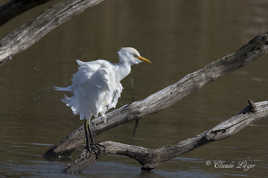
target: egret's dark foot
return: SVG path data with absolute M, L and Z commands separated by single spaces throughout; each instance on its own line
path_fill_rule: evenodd
M 88 152 L 93 153 L 96 155 L 96 159 L 98 159 L 99 154 L 100 156 L 101 150 L 105 148 L 104 146 L 96 143 L 95 141 L 95 137 L 94 128 L 93 130 L 91 129 L 89 124 L 89 120 L 85 120 L 84 125 L 86 145 L 86 148 Z M 90 143 L 89 141 L 90 138 Z
M 85 150 L 86 149 L 88 153 L 92 153 L 96 155 L 96 159 L 98 159 L 99 154 L 100 156 L 101 149 L 98 143 L 98 145 L 96 144 L 94 144 L 96 145 L 90 144 L 90 146 L 85 146 Z
M 95 144 L 90 144 L 90 151 L 89 149 L 90 152 L 95 154 L 96 156 L 96 158 L 97 160 L 101 152 L 101 150 L 105 148 L 103 145 L 97 143 Z
M 89 152 L 91 152 L 91 150 L 89 146 L 87 145 L 86 144 L 85 149 Z

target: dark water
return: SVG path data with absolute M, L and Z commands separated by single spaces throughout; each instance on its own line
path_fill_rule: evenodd
M 59 101 L 63 94 L 52 91 L 54 85 L 69 85 L 72 74 L 76 71 L 75 59 L 94 59 L 102 57 L 115 62 L 117 58 L 116 51 L 123 46 L 132 46 L 138 48 L 141 54 L 153 60 L 152 66 L 143 64 L 134 67 L 133 72 L 123 83 L 125 90 L 118 106 L 140 99 L 176 81 L 185 75 L 203 66 L 213 60 L 234 51 L 255 35 L 268 31 L 268 2 L 264 0 L 256 0 L 252 1 L 236 0 L 215 1 L 209 0 L 198 1 L 170 0 L 111 0 L 90 9 L 50 33 L 38 43 L 26 51 L 15 56 L 13 61 L 0 68 L 0 178 L 15 177 L 145 177 L 153 178 L 174 177 L 262 177 L 268 176 L 268 131 L 268 121 L 264 119 L 258 122 L 229 139 L 219 142 L 209 144 L 163 164 L 150 174 L 141 172 L 137 163 L 127 158 L 121 157 L 103 157 L 97 164 L 77 175 L 68 175 L 61 173 L 67 162 L 50 162 L 43 159 L 42 155 L 48 148 L 81 124 L 79 120 L 72 115 L 71 111 Z M 136 137 L 131 136 L 132 123 L 118 127 L 101 135 L 97 140 L 112 140 L 154 148 L 164 144 L 172 144 L 182 139 L 193 136 L 238 112 L 245 106 L 248 98 L 258 101 L 267 100 L 268 96 L 268 63 L 266 55 L 257 61 L 206 86 L 199 91 L 192 94 L 172 107 L 156 114 L 151 115 L 141 121 Z M 247 171 L 240 169 L 214 168 L 213 165 L 207 167 L 206 162 L 214 160 L 219 161 L 233 161 L 237 164 L 244 160 L 248 160 L 254 163 L 255 167 Z M 1 36 L 44 10 L 49 4 L 35 9 L 20 16 L 0 28 Z

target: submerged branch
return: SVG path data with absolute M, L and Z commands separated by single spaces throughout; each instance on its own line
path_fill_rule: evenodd
M 27 49 L 38 41 L 42 38 L 48 33 L 68 20 L 73 16 L 81 13 L 88 8 L 97 5 L 104 0 L 64 0 L 53 6 L 31 21 L 19 27 L 12 32 L 8 33 L 5 37 L 0 40 L 0 63 L 2 63 L 11 59 L 12 59 L 12 56 L 22 51 Z
M 134 102 L 128 105 L 123 106 L 111 112 L 107 113 L 107 123 L 103 123 L 103 119 L 99 118 L 92 121 L 95 126 L 97 134 L 133 120 L 139 119 L 149 114 L 157 112 L 172 105 L 194 91 L 201 88 L 206 84 L 213 81 L 227 73 L 235 70 L 246 65 L 261 56 L 267 53 L 268 36 L 267 32 L 254 38 L 235 52 L 210 63 L 202 68 L 185 76 L 180 80 L 173 84 L 149 96 L 143 100 Z M 77 147 L 82 146 L 84 134 L 82 126 L 66 137 L 59 143 L 48 150 L 44 156 L 47 158 L 54 158 L 69 153 Z
M 257 120 L 268 116 L 268 101 L 254 103 L 250 101 L 248 106 L 243 109 L 239 114 L 233 116 L 227 120 L 222 122 L 214 127 L 199 134 L 191 138 L 186 139 L 179 142 L 173 145 L 169 145 L 154 149 L 131 145 L 110 141 L 106 141 L 99 143 L 105 147 L 102 151 L 102 154 L 106 154 L 121 155 L 134 159 L 139 162 L 142 166 L 142 170 L 150 170 L 156 168 L 160 164 L 176 157 L 184 153 L 192 151 L 194 149 L 211 142 L 221 140 L 229 137 L 235 134 L 244 128 L 248 126 L 253 122 Z M 73 173 L 83 169 L 84 168 L 93 163 L 96 158 L 95 156 L 88 157 L 92 159 L 85 158 L 82 154 L 80 158 L 66 168 L 66 173 Z M 83 157 L 86 159 L 81 159 Z M 82 153 L 85 154 L 85 152 Z

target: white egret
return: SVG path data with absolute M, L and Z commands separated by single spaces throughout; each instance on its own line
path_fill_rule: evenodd
M 58 91 L 69 92 L 74 95 L 70 97 L 66 96 L 61 100 L 70 108 L 75 115 L 80 115 L 80 120 L 84 120 L 84 124 L 86 143 L 86 147 L 88 151 L 95 152 L 96 156 L 100 150 L 95 142 L 94 136 L 90 127 L 91 124 L 89 123 L 92 117 L 98 117 L 100 114 L 105 119 L 105 113 L 110 109 L 115 108 L 123 88 L 120 82 L 123 79 L 131 72 L 131 65 L 138 64 L 143 61 L 151 64 L 151 61 L 141 56 L 139 52 L 135 49 L 130 47 L 125 47 L 118 50 L 119 63 L 113 64 L 108 61 L 104 60 L 99 60 L 88 62 L 83 62 L 79 60 L 76 61 L 79 66 L 78 70 L 73 76 L 72 81 L 72 85 L 65 87 L 54 87 Z M 91 140 L 89 146 L 89 142 L 88 133 Z

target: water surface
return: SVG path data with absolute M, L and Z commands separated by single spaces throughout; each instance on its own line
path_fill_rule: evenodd
M 165 163 L 149 174 L 140 171 L 140 165 L 134 161 L 123 157 L 103 157 L 97 164 L 77 175 L 66 175 L 61 172 L 68 162 L 50 162 L 43 159 L 42 155 L 48 148 L 81 124 L 78 118 L 72 115 L 71 111 L 60 102 L 64 94 L 53 91 L 52 87 L 56 85 L 62 86 L 70 84 L 72 75 L 77 69 L 75 58 L 93 60 L 99 58 L 105 58 L 113 62 L 117 61 L 117 50 L 124 46 L 132 46 L 138 49 L 143 56 L 147 57 L 153 61 L 153 65 L 143 64 L 134 67 L 132 74 L 123 81 L 124 90 L 118 106 L 142 99 L 152 93 L 175 82 L 188 73 L 192 72 L 212 61 L 237 49 L 255 35 L 268 31 L 268 2 L 264 0 L 246 1 L 240 0 L 234 1 L 228 0 L 222 1 L 146 0 L 113 0 L 105 1 L 99 5 L 86 11 L 50 33 L 39 42 L 29 49 L 15 56 L 13 61 L 0 68 L 0 126 L 0 178 L 13 177 L 146 177 L 154 178 L 165 177 L 261 177 L 268 175 L 268 143 L 267 120 L 263 119 L 229 139 L 219 142 L 209 144 Z M 140 122 L 136 137 L 131 137 L 133 122 L 103 133 L 97 140 L 112 140 L 154 148 L 166 144 L 172 144 L 182 139 L 195 135 L 240 111 L 246 104 L 248 98 L 258 101 L 268 100 L 268 88 L 267 55 L 257 61 L 219 79 L 187 97 L 173 106 L 156 114 L 150 115 Z M 248 171 L 244 171 L 240 169 L 218 169 L 206 165 L 207 160 L 228 160 L 232 161 L 251 160 L 255 161 L 256 167 Z M 19 25 L 37 15 L 48 7 L 51 3 L 34 9 L 16 18 L 0 28 L 1 37 Z

